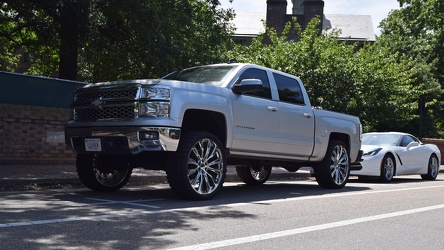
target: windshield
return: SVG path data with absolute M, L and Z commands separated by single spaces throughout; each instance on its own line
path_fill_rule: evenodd
M 229 74 L 236 66 L 225 65 L 223 66 L 209 66 L 195 67 L 181 70 L 168 75 L 163 78 L 164 79 L 183 81 L 198 83 L 208 84 L 215 85 L 221 85 L 225 80 Z
M 399 145 L 402 135 L 394 134 L 363 134 L 362 139 L 362 144 L 365 145 L 380 145 L 397 146 Z

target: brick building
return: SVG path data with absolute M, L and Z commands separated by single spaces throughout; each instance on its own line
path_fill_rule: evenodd
M 0 72 L 0 168 L 2 164 L 71 164 L 75 162 L 75 156 L 72 150 L 66 147 L 64 137 L 64 127 L 70 116 L 70 112 L 69 108 L 74 90 L 85 83 L 50 78 L 25 75 L 5 72 Z

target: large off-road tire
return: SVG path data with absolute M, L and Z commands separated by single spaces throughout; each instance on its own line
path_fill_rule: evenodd
M 423 180 L 434 180 L 437 178 L 439 171 L 440 164 L 436 155 L 434 154 L 432 154 L 429 159 L 428 166 L 428 173 L 424 175 L 420 175 Z
M 394 157 L 390 154 L 386 154 L 383 158 L 382 162 L 381 163 L 380 177 L 380 181 L 387 183 L 393 180 L 394 174 L 395 176 L 396 167 L 396 163 Z
M 260 185 L 264 183 L 269 179 L 271 172 L 271 167 L 257 166 L 236 166 L 236 171 L 238 176 L 241 181 L 249 185 Z
M 345 143 L 339 140 L 332 140 L 329 144 L 326 154 L 323 160 L 318 164 L 314 168 L 315 177 L 317 182 L 321 187 L 326 188 L 333 189 L 337 189 L 341 188 L 345 186 L 349 177 L 350 169 L 350 162 L 349 151 Z
M 203 131 L 194 131 L 183 134 L 177 151 L 168 159 L 167 166 L 167 176 L 169 184 L 173 191 L 179 196 L 186 199 L 199 200 L 205 200 L 213 198 L 221 189 L 225 180 L 227 167 L 226 160 L 225 149 L 217 137 L 210 133 Z
M 76 159 L 76 163 L 77 173 L 81 182 L 87 187 L 93 190 L 100 191 L 116 191 L 126 185 L 132 173 L 132 168 L 112 169 L 110 160 L 105 158 L 107 156 L 93 155 L 86 155 L 78 154 Z

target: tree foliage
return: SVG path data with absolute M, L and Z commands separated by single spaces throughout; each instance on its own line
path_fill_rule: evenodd
M 45 75 L 50 75 L 57 71 L 60 78 L 76 80 L 77 74 L 77 50 L 79 46 L 79 40 L 87 31 L 89 4 L 89 0 L 6 0 L 2 5 L 2 9 L 3 13 L 0 26 L 10 23 L 15 27 L 11 30 L 17 39 L 13 41 L 5 34 L 0 34 L 3 40 L 9 41 L 12 51 L 19 48 L 25 49 L 25 54 L 32 63 L 32 66 L 29 72 Z
M 217 8 L 218 1 L 180 0 L 132 1 L 124 1 L 113 0 L 97 2 L 92 21 L 94 23 L 90 38 L 81 55 L 85 63 L 82 68 L 84 77 L 91 81 L 145 77 L 158 77 L 175 69 L 194 65 L 215 62 L 219 56 L 223 54 L 230 40 L 231 28 L 229 22 L 233 16 L 233 12 Z
M 17 51 L 17 46 L 22 43 L 22 40 L 32 35 L 26 33 L 28 31 L 23 29 L 21 30 L 16 27 L 20 24 L 15 22 L 8 20 L 17 14 L 13 12 L 8 12 L 4 3 L 0 5 L 0 62 L 6 62 L 9 67 L 6 68 L 9 70 L 12 68 L 17 67 L 17 63 L 20 59 L 20 55 Z
M 127 78 L 150 77 L 158 77 L 171 70 L 196 64 L 214 62 L 223 54 L 230 40 L 232 28 L 229 22 L 234 16 L 233 10 L 219 9 L 220 2 L 216 0 L 144 0 L 128 1 L 106 0 L 8 0 L 3 3 L 0 22 L 0 43 L 8 45 L 3 47 L 2 56 L 12 63 L 16 48 L 25 48 L 34 66 L 27 72 L 48 76 L 58 71 L 61 78 L 91 81 L 101 81 Z M 15 34 L 14 40 L 9 34 Z M 25 37 L 22 33 L 31 34 Z
M 253 63 L 280 70 L 300 77 L 304 83 L 311 99 L 312 105 L 335 111 L 353 114 L 360 117 L 366 131 L 376 131 L 405 130 L 410 121 L 417 117 L 417 101 L 422 94 L 433 94 L 431 89 L 439 88 L 439 85 L 417 84 L 415 74 L 422 69 L 405 57 L 395 54 L 391 54 L 382 46 L 367 44 L 360 48 L 355 45 L 349 45 L 339 39 L 337 31 L 331 31 L 321 34 L 316 28 L 320 20 L 314 19 L 303 32 L 294 20 L 292 24 L 287 24 L 284 34 L 289 33 L 293 24 L 298 35 L 298 42 L 288 40 L 286 36 L 278 36 L 274 30 L 268 29 L 267 36 L 271 39 L 271 44 L 262 44 L 262 37 L 253 40 L 251 46 L 236 45 L 229 55 L 240 62 Z M 434 98 L 438 97 L 435 91 Z
M 397 55 L 408 59 L 415 67 L 412 72 L 413 84 L 419 88 L 423 87 L 423 91 L 420 97 L 421 102 L 419 108 L 422 113 L 422 120 L 416 119 L 410 125 L 411 128 L 424 126 L 425 134 L 432 134 L 444 130 L 444 125 L 442 121 L 444 117 L 442 98 L 436 96 L 442 94 L 441 90 L 444 85 L 444 49 L 444 3 L 440 0 L 398 0 L 400 4 L 401 8 L 393 11 L 380 23 L 381 35 L 378 39 L 378 43 L 380 47 L 384 47 L 388 53 Z

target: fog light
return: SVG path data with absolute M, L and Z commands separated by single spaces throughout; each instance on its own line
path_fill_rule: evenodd
M 159 139 L 159 135 L 157 131 L 139 131 L 139 140 L 157 140 Z

